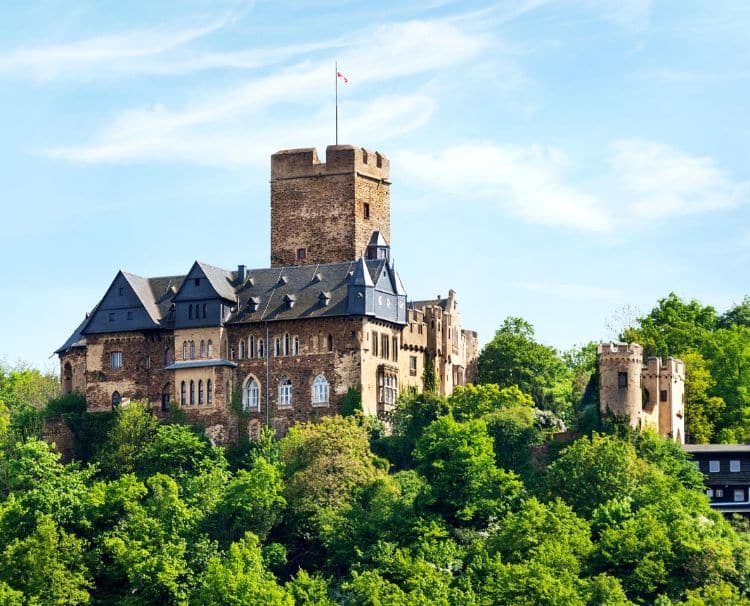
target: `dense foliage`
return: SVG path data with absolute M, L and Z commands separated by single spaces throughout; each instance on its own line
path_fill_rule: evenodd
M 13 407 L 0 410 L 0 604 L 134 604 L 381 605 L 572 605 L 680 604 L 684 605 L 749 604 L 750 543 L 707 505 L 701 478 L 679 447 L 654 434 L 610 435 L 596 433 L 564 445 L 548 441 L 555 428 L 532 395 L 516 385 L 487 384 L 457 389 L 449 399 L 431 393 L 402 395 L 389 436 L 376 420 L 362 416 L 354 405 L 348 415 L 295 427 L 280 441 L 264 430 L 259 440 L 225 449 L 211 446 L 200 429 L 175 422 L 160 425 L 145 407 L 133 402 L 103 422 L 89 420 L 78 397 L 52 398 L 39 415 L 62 415 L 81 430 L 101 437 L 83 453 L 88 461 L 63 465 L 50 446 L 16 426 L 24 421 L 12 408 L 30 406 L 9 387 L 6 392 Z M 572 363 L 565 363 L 573 387 L 576 367 L 587 367 L 585 351 Z

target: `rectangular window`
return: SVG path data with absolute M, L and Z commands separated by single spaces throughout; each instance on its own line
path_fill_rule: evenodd
M 127 320 L 133 320 L 133 313 L 132 311 L 128 311 L 126 316 Z
M 124 289 L 123 287 L 119 287 L 118 291 L 118 295 L 121 296 L 125 295 L 124 294 Z
M 370 217 L 370 207 L 369 203 L 365 203 L 364 202 L 363 213 L 365 219 L 369 219 Z
M 660 393 L 660 401 L 662 402 L 666 402 L 667 400 L 668 393 L 667 390 L 661 390 Z
M 386 359 L 390 358 L 389 357 L 389 338 L 387 334 L 383 334 L 381 337 L 381 356 Z
M 118 369 L 122 367 L 123 363 L 122 352 L 118 351 L 110 352 L 110 364 L 112 369 Z
M 150 356 L 146 356 L 145 361 L 145 367 L 146 369 L 150 369 L 151 367 L 151 358 Z
M 195 278 L 194 281 L 194 285 L 196 286 L 200 286 L 200 278 Z
M 392 342 L 392 357 L 393 361 L 398 361 L 398 339 L 397 337 L 393 337 Z
M 738 488 L 740 489 L 734 489 L 733 494 L 733 501 L 736 502 L 741 502 L 745 500 L 745 492 L 743 488 Z
M 740 460 L 730 460 L 730 472 L 735 473 L 737 473 L 741 471 L 741 464 Z
M 410 356 L 409 361 L 409 368 L 410 376 L 416 376 L 417 374 L 417 357 L 415 356 Z
M 723 498 L 723 489 L 715 489 L 714 493 L 716 498 Z
M 378 356 L 378 342 L 379 336 L 377 332 L 373 331 L 372 334 L 372 355 L 374 356 Z
M 709 498 L 713 498 L 714 497 L 714 493 L 713 489 L 710 489 L 710 488 L 706 490 L 706 494 Z
M 305 260 L 306 258 L 306 249 L 304 248 L 298 248 L 297 251 L 297 260 Z
M 709 461 L 709 472 L 712 473 L 719 473 L 720 471 L 720 462 L 717 460 L 713 460 Z
M 628 377 L 627 372 L 618 372 L 618 386 L 621 388 L 626 388 L 628 385 Z
M 115 320 L 115 314 L 114 312 L 110 312 L 109 315 L 109 322 L 114 322 Z

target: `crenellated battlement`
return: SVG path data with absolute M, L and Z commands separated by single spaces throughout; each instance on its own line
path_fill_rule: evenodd
M 301 148 L 277 151 L 271 158 L 271 181 L 278 180 L 333 175 L 344 173 L 354 173 L 380 180 L 389 181 L 389 161 L 387 157 L 379 152 L 349 145 L 331 145 L 326 148 L 326 155 L 325 162 L 320 162 L 316 148 Z
M 643 371 L 644 376 L 653 377 L 659 376 L 666 377 L 674 377 L 684 379 L 685 371 L 685 366 L 682 360 L 670 357 L 665 360 L 661 358 L 652 356 L 648 358 L 647 363 Z
M 609 343 L 600 343 L 597 348 L 597 354 L 600 356 L 616 355 L 621 356 L 643 356 L 643 347 L 636 343 L 607 342 Z

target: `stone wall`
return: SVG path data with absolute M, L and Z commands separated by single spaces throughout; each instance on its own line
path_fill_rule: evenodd
M 73 460 L 75 455 L 74 442 L 74 435 L 61 416 L 49 419 L 44 419 L 42 434 L 42 438 L 47 442 L 54 445 L 56 450 L 62 455 L 62 462 L 67 463 Z
M 86 347 L 75 347 L 60 355 L 60 374 L 63 394 L 67 394 L 72 392 L 85 393 L 86 387 Z
M 387 159 L 380 154 L 346 145 L 327 147 L 325 164 L 320 162 L 315 149 L 286 150 L 273 154 L 271 162 L 271 266 L 342 262 L 357 259 L 365 250 L 373 231 L 379 230 L 389 242 L 390 236 L 389 165 Z M 298 259 L 297 251 L 301 248 L 305 249 L 305 259 Z

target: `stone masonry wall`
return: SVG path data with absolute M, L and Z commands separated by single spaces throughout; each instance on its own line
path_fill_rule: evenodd
M 75 392 L 83 394 L 86 390 L 86 347 L 76 347 L 60 355 L 60 374 L 63 393 L 68 393 Z

